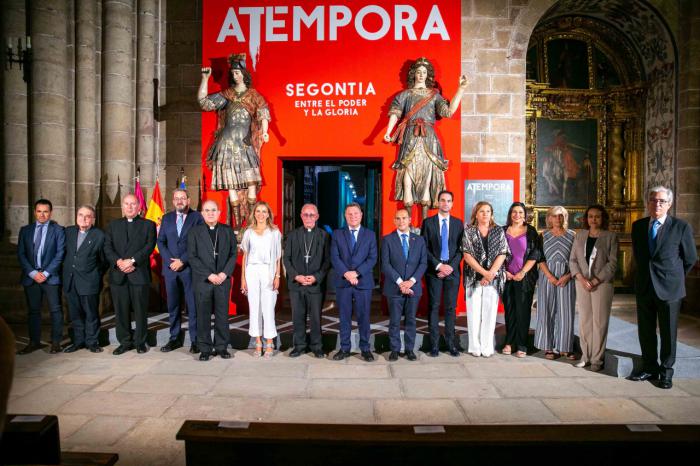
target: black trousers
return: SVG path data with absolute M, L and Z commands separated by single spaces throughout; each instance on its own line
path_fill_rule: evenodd
M 295 349 L 302 351 L 307 347 L 306 336 L 306 329 L 307 315 L 310 322 L 310 339 L 309 346 L 312 351 L 322 350 L 321 321 L 321 310 L 323 297 L 323 293 L 312 293 L 305 290 L 299 291 L 290 291 L 289 292 L 291 302 L 293 317 L 293 326 L 294 330 L 293 343 Z
M 430 274 L 426 274 L 426 281 L 428 293 L 429 307 L 429 323 L 431 342 L 431 348 L 435 350 L 439 349 L 439 339 L 440 335 L 439 326 L 439 312 L 441 303 L 444 302 L 445 339 L 448 349 L 456 349 L 455 340 L 456 303 L 460 284 L 460 279 L 441 279 L 434 275 Z
M 98 346 L 98 337 L 100 325 L 99 312 L 99 294 L 87 295 L 79 295 L 73 284 L 72 284 L 66 296 L 68 303 L 72 329 L 73 329 L 73 344 L 77 346 L 83 345 L 94 346 Z
M 638 326 L 638 332 L 644 366 L 644 370 L 649 373 L 658 374 L 669 378 L 673 376 L 673 367 L 676 358 L 677 332 L 678 318 L 681 306 L 681 300 L 669 302 L 660 299 L 651 285 L 647 288 L 636 294 Z M 660 347 L 660 352 L 656 352 L 658 346 L 656 330 L 658 320 Z
M 231 281 L 227 279 L 221 285 L 205 284 L 200 284 L 195 287 L 195 296 L 197 316 L 197 343 L 200 350 L 205 353 L 211 353 L 213 348 L 219 351 L 226 350 L 229 344 L 230 336 L 228 322 L 228 314 L 231 286 Z M 211 319 L 212 314 L 214 314 L 214 338 L 212 342 L 211 327 L 212 329 Z
M 505 312 L 506 333 L 505 344 L 514 347 L 513 351 L 527 351 L 527 347 L 531 316 L 531 309 L 533 298 L 534 290 L 524 291 L 523 281 L 506 280 L 502 299 L 504 304 Z
M 142 345 L 146 343 L 147 331 L 147 313 L 149 298 L 149 285 L 134 285 L 128 284 L 117 285 L 111 284 L 110 287 L 115 310 L 116 326 L 116 335 L 120 345 L 130 346 L 131 345 Z M 132 309 L 134 313 L 135 329 L 135 333 L 132 331 L 130 314 Z
M 63 334 L 63 310 L 61 300 L 61 289 L 60 285 L 50 285 L 45 282 L 40 284 L 35 282 L 24 287 L 28 310 L 28 326 L 30 341 L 33 344 L 39 344 L 41 340 L 41 311 L 44 295 L 46 296 L 50 313 L 51 321 L 51 339 L 52 343 L 57 344 L 61 342 Z

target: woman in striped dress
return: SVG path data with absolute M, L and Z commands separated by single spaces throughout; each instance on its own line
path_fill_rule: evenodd
M 535 335 L 535 347 L 545 351 L 545 358 L 554 359 L 560 355 L 572 359 L 576 359 L 573 349 L 574 333 L 575 299 L 575 288 L 569 268 L 569 259 L 575 235 L 573 231 L 568 229 L 568 212 L 562 206 L 555 206 L 548 210 L 546 219 L 547 229 L 543 234 L 543 258 L 539 265 L 539 274 L 537 292 L 537 325 Z

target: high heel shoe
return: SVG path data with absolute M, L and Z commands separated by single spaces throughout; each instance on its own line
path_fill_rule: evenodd
M 257 341 L 259 342 L 256 342 L 255 349 L 253 355 L 253 356 L 257 358 L 261 357 L 262 353 L 263 346 L 261 341 Z
M 272 358 L 274 350 L 274 347 L 272 343 L 267 343 L 265 346 L 264 359 L 268 360 Z

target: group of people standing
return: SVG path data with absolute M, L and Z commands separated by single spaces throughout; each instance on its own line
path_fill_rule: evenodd
M 488 357 L 495 353 L 494 336 L 499 299 L 505 306 L 506 336 L 502 352 L 521 358 L 527 355 L 532 302 L 537 292 L 537 314 L 534 344 L 548 358 L 580 359 L 576 365 L 598 372 L 603 366 L 618 252 L 618 235 L 608 230 L 609 216 L 603 205 L 588 206 L 583 217 L 584 229 L 577 234 L 568 228 L 568 211 L 559 205 L 548 209 L 545 230 L 540 234 L 529 224 L 525 205 L 517 201 L 510 206 L 505 227 L 495 224 L 493 208 L 487 201 L 477 202 L 466 225 L 452 214 L 453 194 L 445 189 L 438 194 L 438 214 L 424 219 L 419 234 L 414 233 L 408 209 L 400 208 L 394 215 L 395 230 L 381 240 L 381 268 L 389 311 L 390 362 L 402 356 L 415 361 L 416 314 L 425 282 L 428 295 L 430 342 L 428 357 L 440 355 L 439 309 L 444 309 L 444 339 L 448 354 L 459 357 L 461 349 L 455 334 L 455 314 L 460 280 L 465 288 L 468 325 L 468 352 L 475 357 Z M 116 317 L 117 355 L 135 348 L 140 354 L 148 351 L 146 338 L 150 275 L 150 256 L 156 244 L 163 259 L 170 325 L 170 341 L 160 348 L 164 353 L 182 347 L 180 300 L 183 295 L 189 315 L 190 351 L 205 361 L 216 355 L 229 359 L 228 309 L 238 246 L 233 229 L 219 221 L 220 208 L 212 199 L 204 202 L 200 213 L 191 209 L 188 192 L 179 188 L 173 192 L 173 211 L 165 215 L 158 235 L 154 222 L 140 218 L 137 198 L 130 193 L 122 201 L 123 217 L 110 222 L 105 232 L 94 226 L 95 208 L 80 206 L 74 226 L 64 228 L 51 221 L 51 202 L 42 198 L 34 206 L 36 221 L 20 230 L 18 253 L 29 311 L 29 344 L 18 353 L 26 354 L 40 348 L 40 310 L 43 296 L 47 296 L 52 320 L 51 353 L 70 352 L 85 348 L 98 353 L 99 299 L 103 271 L 107 270 Z M 332 358 L 338 361 L 350 356 L 353 312 L 358 325 L 360 355 L 366 362 L 375 359 L 370 348 L 370 305 L 375 282 L 373 271 L 379 256 L 375 233 L 362 226 L 362 206 L 351 202 L 345 209 L 346 225 L 329 235 L 317 226 L 318 210 L 313 203 L 301 207 L 302 226 L 288 233 L 284 246 L 269 204 L 260 200 L 253 205 L 241 243 L 243 254 L 240 289 L 248 299 L 250 314 L 249 335 L 255 339 L 254 355 L 271 358 L 277 333 L 274 312 L 284 265 L 293 314 L 294 334 L 291 358 L 309 351 L 316 357 L 325 357 L 321 341 L 321 310 L 329 269 L 334 268 L 333 282 L 340 319 L 340 349 Z M 670 388 L 675 358 L 676 328 L 681 299 L 685 296 L 684 276 L 698 260 L 690 225 L 667 214 L 672 202 L 672 191 L 661 187 L 652 189 L 647 203 L 650 216 L 634 222 L 632 236 L 636 270 L 639 328 L 644 370 L 631 376 L 633 380 L 659 379 L 661 388 Z M 73 329 L 73 343 L 61 349 L 63 318 L 60 291 L 61 285 L 68 302 Z M 574 348 L 574 310 L 579 310 L 580 357 Z M 657 357 L 655 328 L 658 320 L 661 339 L 661 360 Z M 134 314 L 135 332 L 131 328 L 131 310 Z M 212 313 L 214 317 L 214 339 L 211 335 Z M 405 328 L 401 342 L 401 319 Z M 307 339 L 307 318 L 311 328 Z

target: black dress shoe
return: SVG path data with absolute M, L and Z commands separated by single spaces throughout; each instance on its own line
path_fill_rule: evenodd
M 199 356 L 199 360 L 202 361 L 209 361 L 211 354 L 207 352 L 201 352 L 201 353 Z
M 49 352 L 51 354 L 56 354 L 62 352 L 62 348 L 60 344 L 61 343 L 52 343 L 50 347 Z
M 39 343 L 30 343 L 22 349 L 16 352 L 17 355 L 24 355 L 29 354 L 33 352 L 42 348 L 44 346 Z
M 144 344 L 142 344 L 137 346 L 137 353 L 141 354 L 145 353 L 149 351 L 149 349 L 148 345 Z
M 416 354 L 412 351 L 406 351 L 405 353 L 405 357 L 410 361 L 416 361 L 417 359 L 417 358 Z
M 631 375 L 628 380 L 634 381 L 638 381 L 657 380 L 658 376 L 657 374 L 653 374 L 648 372 L 643 371 Z
M 314 357 L 320 359 L 325 358 L 325 356 L 324 352 L 320 349 L 316 350 L 314 350 L 313 353 Z
M 347 351 L 340 350 L 333 356 L 333 360 L 338 361 L 342 360 L 351 356 L 350 352 L 345 352 Z
M 367 362 L 371 362 L 374 361 L 374 357 L 370 351 L 362 351 L 361 354 L 362 359 Z
M 120 345 L 113 351 L 113 355 L 120 355 L 126 352 L 134 349 L 134 345 Z
M 461 354 L 460 353 L 457 349 L 453 348 L 448 350 L 449 355 L 453 357 L 457 357 Z
M 295 358 L 300 356 L 303 354 L 303 350 L 302 350 L 295 348 L 289 353 L 289 357 Z
M 399 352 L 397 351 L 391 351 L 391 352 L 388 358 L 389 361 L 397 361 L 399 357 Z M 363 356 L 364 358 L 364 353 Z
M 83 344 L 78 345 L 72 344 L 63 349 L 63 352 L 66 353 L 72 353 L 81 349 L 85 348 L 85 345 Z
M 193 354 L 197 354 L 200 353 L 200 350 L 197 344 L 196 343 L 192 343 L 190 347 L 189 352 Z
M 672 378 L 668 377 L 661 377 L 659 382 L 658 387 L 662 389 L 671 389 L 673 385 L 672 380 Z
M 431 349 L 429 353 L 426 354 L 431 357 L 438 357 L 439 355 L 439 350 L 437 349 Z
M 179 348 L 183 345 L 176 340 L 171 340 L 163 346 L 160 349 L 161 352 L 169 352 Z
M 102 348 L 98 345 L 88 346 L 89 351 L 93 353 L 99 353 L 103 352 L 103 348 Z
M 220 357 L 223 359 L 229 359 L 232 357 L 231 353 L 224 349 L 225 350 L 217 351 L 219 357 Z

